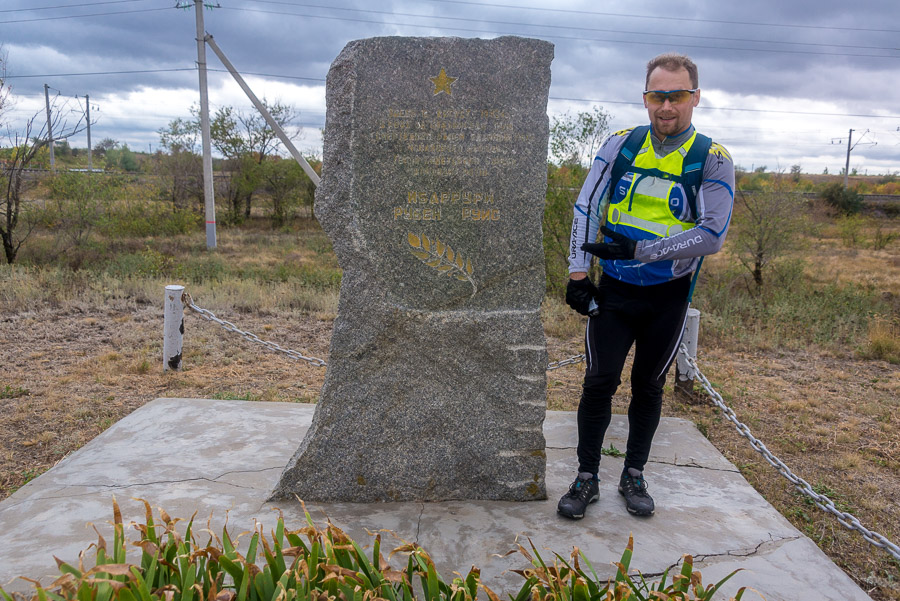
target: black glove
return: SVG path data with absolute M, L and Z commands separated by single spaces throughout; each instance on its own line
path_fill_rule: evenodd
M 590 311 L 590 304 L 593 299 L 599 304 L 601 297 L 600 291 L 591 281 L 587 276 L 585 278 L 577 280 L 570 278 L 567 284 L 566 295 L 566 303 L 575 311 L 583 315 L 589 315 Z
M 602 225 L 601 232 L 613 240 L 608 243 L 604 242 L 600 243 L 586 243 L 581 246 L 581 249 L 594 255 L 602 259 L 625 260 L 630 260 L 634 258 L 636 241 L 631 239 Z

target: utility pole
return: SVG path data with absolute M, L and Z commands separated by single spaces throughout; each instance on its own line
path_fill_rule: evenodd
M 851 148 L 851 144 L 852 134 L 854 130 L 850 128 L 848 138 L 847 149 L 845 169 L 844 178 L 844 188 L 847 190 L 848 186 L 849 164 Z
M 847 144 L 846 159 L 844 173 L 844 180 L 843 184 L 845 189 L 848 189 L 849 167 L 850 155 L 852 150 L 861 143 L 870 132 L 867 128 L 859 137 L 855 145 L 852 142 L 852 136 L 853 132 L 858 130 L 850 129 L 849 131 Z M 842 144 L 842 139 L 840 138 L 832 138 L 832 144 Z M 873 142 L 863 143 L 863 145 L 877 145 L 877 141 L 871 141 Z
M 262 116 L 314 184 L 319 186 L 320 178 L 301 154 L 279 124 L 249 87 L 230 61 L 221 50 L 211 35 L 206 35 L 205 40 L 210 47 L 228 70 Z
M 85 95 L 86 107 L 86 129 L 87 135 L 88 157 L 88 172 L 92 174 L 92 153 L 91 132 L 90 109 L 90 104 L 89 95 Z
M 196 35 L 198 59 L 200 98 L 200 108 L 202 143 L 204 193 L 207 248 L 211 250 L 216 248 L 216 228 L 213 179 L 209 112 L 208 101 L 206 53 L 205 42 L 205 31 L 203 19 L 203 0 L 194 0 L 196 20 Z
M 49 145 L 50 167 L 51 171 L 55 171 L 54 141 L 52 131 L 52 123 L 49 99 L 49 88 L 48 84 L 44 84 L 47 126 L 49 141 Z

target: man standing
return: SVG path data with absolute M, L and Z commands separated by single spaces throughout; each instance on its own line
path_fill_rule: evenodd
M 617 486 L 630 513 L 649 517 L 655 509 L 643 472 L 660 418 L 663 386 L 681 339 L 694 272 L 698 269 L 701 257 L 721 250 L 733 208 L 734 171 L 732 159 L 724 148 L 696 132 L 691 122 L 693 108 L 699 104 L 700 93 L 697 67 L 686 55 L 662 54 L 648 62 L 643 97 L 651 125 L 611 134 L 602 144 L 580 193 L 574 210 L 566 301 L 575 311 L 589 316 L 586 332 L 586 369 L 578 414 L 578 476 L 559 502 L 558 513 L 573 519 L 583 518 L 587 506 L 599 497 L 598 473 L 604 436 L 611 419 L 611 399 L 618 386 L 625 359 L 633 344 L 635 350 L 631 379 L 632 397 L 628 412 L 629 432 L 623 471 Z M 587 276 L 593 254 L 601 259 L 604 272 L 597 287 Z M 596 243 L 598 229 L 605 235 Z

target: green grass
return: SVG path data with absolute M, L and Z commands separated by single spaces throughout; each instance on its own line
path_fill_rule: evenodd
M 30 391 L 27 389 L 15 386 L 6 385 L 2 388 L 0 388 L 0 399 L 12 399 L 21 397 L 29 395 Z
M 245 392 L 239 393 L 231 391 L 223 391 L 212 394 L 211 398 L 217 400 L 236 400 L 257 402 L 263 400 L 262 396 L 260 395 L 249 392 Z

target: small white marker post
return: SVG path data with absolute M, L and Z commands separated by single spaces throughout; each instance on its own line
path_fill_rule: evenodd
M 163 364 L 164 370 L 182 371 L 183 326 L 184 306 L 182 299 L 182 294 L 185 288 L 179 285 L 168 285 L 165 289 L 164 324 Z
M 687 311 L 687 317 L 682 341 L 687 349 L 689 356 L 696 361 L 699 330 L 700 316 L 700 311 L 694 308 L 689 307 Z M 694 372 L 680 351 L 676 356 L 675 391 L 683 393 L 690 398 L 693 396 Z

